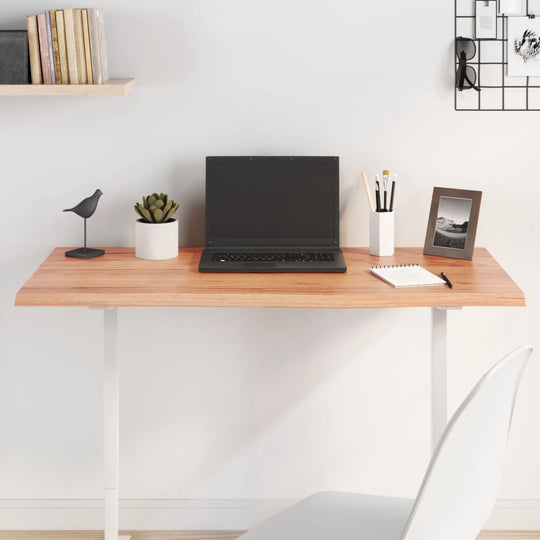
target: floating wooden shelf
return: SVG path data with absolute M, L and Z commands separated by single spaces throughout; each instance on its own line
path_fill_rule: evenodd
M 130 92 L 135 86 L 135 79 L 131 78 L 121 78 L 117 79 L 110 79 L 105 84 L 85 85 L 48 85 L 40 84 L 16 85 L 0 84 L 0 96 L 123 96 Z

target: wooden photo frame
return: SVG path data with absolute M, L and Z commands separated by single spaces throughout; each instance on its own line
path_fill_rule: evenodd
M 482 192 L 469 190 L 434 187 L 424 247 L 424 254 L 471 260 L 473 252 L 476 235 Z

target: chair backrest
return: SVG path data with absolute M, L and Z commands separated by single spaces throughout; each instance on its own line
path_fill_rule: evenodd
M 495 503 L 516 394 L 522 373 L 532 351 L 532 347 L 522 347 L 505 357 L 483 376 L 456 411 L 444 432 L 432 457 L 407 524 L 402 534 L 401 540 L 474 540 L 485 524 Z

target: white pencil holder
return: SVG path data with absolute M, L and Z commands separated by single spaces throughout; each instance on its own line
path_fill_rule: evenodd
M 382 256 L 390 256 L 394 254 L 394 211 L 390 212 L 370 212 L 370 239 L 369 246 L 371 255 Z

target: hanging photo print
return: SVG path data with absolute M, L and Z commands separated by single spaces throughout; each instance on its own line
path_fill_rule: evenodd
M 524 17 L 508 17 L 508 76 L 540 76 L 540 19 Z

